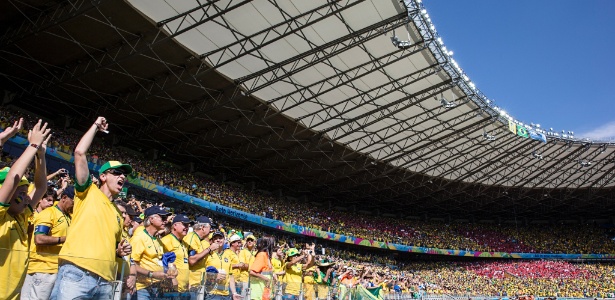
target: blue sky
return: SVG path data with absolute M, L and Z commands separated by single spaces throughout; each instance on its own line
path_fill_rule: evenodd
M 552 127 L 556 130 L 574 131 L 576 137 L 584 136 L 607 139 L 615 138 L 615 0 L 603 0 L 571 1 L 567 0 L 513 1 L 479 0 L 458 1 L 448 0 L 424 0 L 422 1 L 446 47 L 454 52 L 453 57 L 481 91 L 512 116 L 525 123 L 539 123 L 544 128 Z

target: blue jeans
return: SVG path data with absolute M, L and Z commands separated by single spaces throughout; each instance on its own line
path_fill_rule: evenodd
M 283 300 L 298 300 L 298 296 L 296 295 L 288 294 L 284 294 L 282 297 Z
M 148 290 L 146 289 L 139 289 L 141 290 L 137 290 L 135 294 L 134 293 L 132 299 L 135 300 L 147 300 L 151 299 L 151 296 Z
M 58 275 L 51 294 L 50 300 L 72 300 L 77 298 L 80 299 L 112 299 L 113 293 L 113 288 L 111 284 L 97 275 L 89 272 L 70 263 L 65 263 L 59 267 Z
M 205 296 L 205 300 L 230 300 L 231 298 L 231 296 L 225 296 L 219 295 L 209 294 Z

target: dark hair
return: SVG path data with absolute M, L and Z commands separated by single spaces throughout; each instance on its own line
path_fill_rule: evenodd
M 113 201 L 116 206 L 120 206 L 124 208 L 125 209 L 127 209 L 127 203 L 121 200 L 116 200 L 114 201 Z
M 44 197 L 52 196 L 55 200 L 56 196 L 56 191 L 53 186 L 48 186 L 46 191 Z
M 272 256 L 272 252 L 273 252 L 276 245 L 274 237 L 270 236 L 265 236 L 261 238 L 259 238 L 256 242 L 256 246 L 257 252 L 267 252 L 267 253 L 271 259 Z

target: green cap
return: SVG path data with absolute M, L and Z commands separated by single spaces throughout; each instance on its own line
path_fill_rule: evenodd
M 286 251 L 287 256 L 290 257 L 297 255 L 301 252 L 295 248 L 291 248 Z
M 0 186 L 3 184 L 10 170 L 10 167 L 5 167 L 1 169 L 0 170 Z M 22 177 L 18 185 L 19 186 L 26 185 L 30 184 L 29 183 L 28 179 L 24 176 L 22 176 Z
M 127 175 L 133 172 L 133 171 L 132 167 L 128 164 L 122 164 L 121 162 L 117 161 L 108 161 L 100 168 L 99 173 L 100 174 L 101 174 L 110 169 L 118 169 L 122 168 L 126 171 Z

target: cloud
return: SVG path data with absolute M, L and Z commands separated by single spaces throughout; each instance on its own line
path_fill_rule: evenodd
M 607 140 L 615 138 L 615 121 L 614 121 L 607 123 L 589 131 L 576 135 L 577 137 L 594 139 L 599 140 L 597 139 Z

